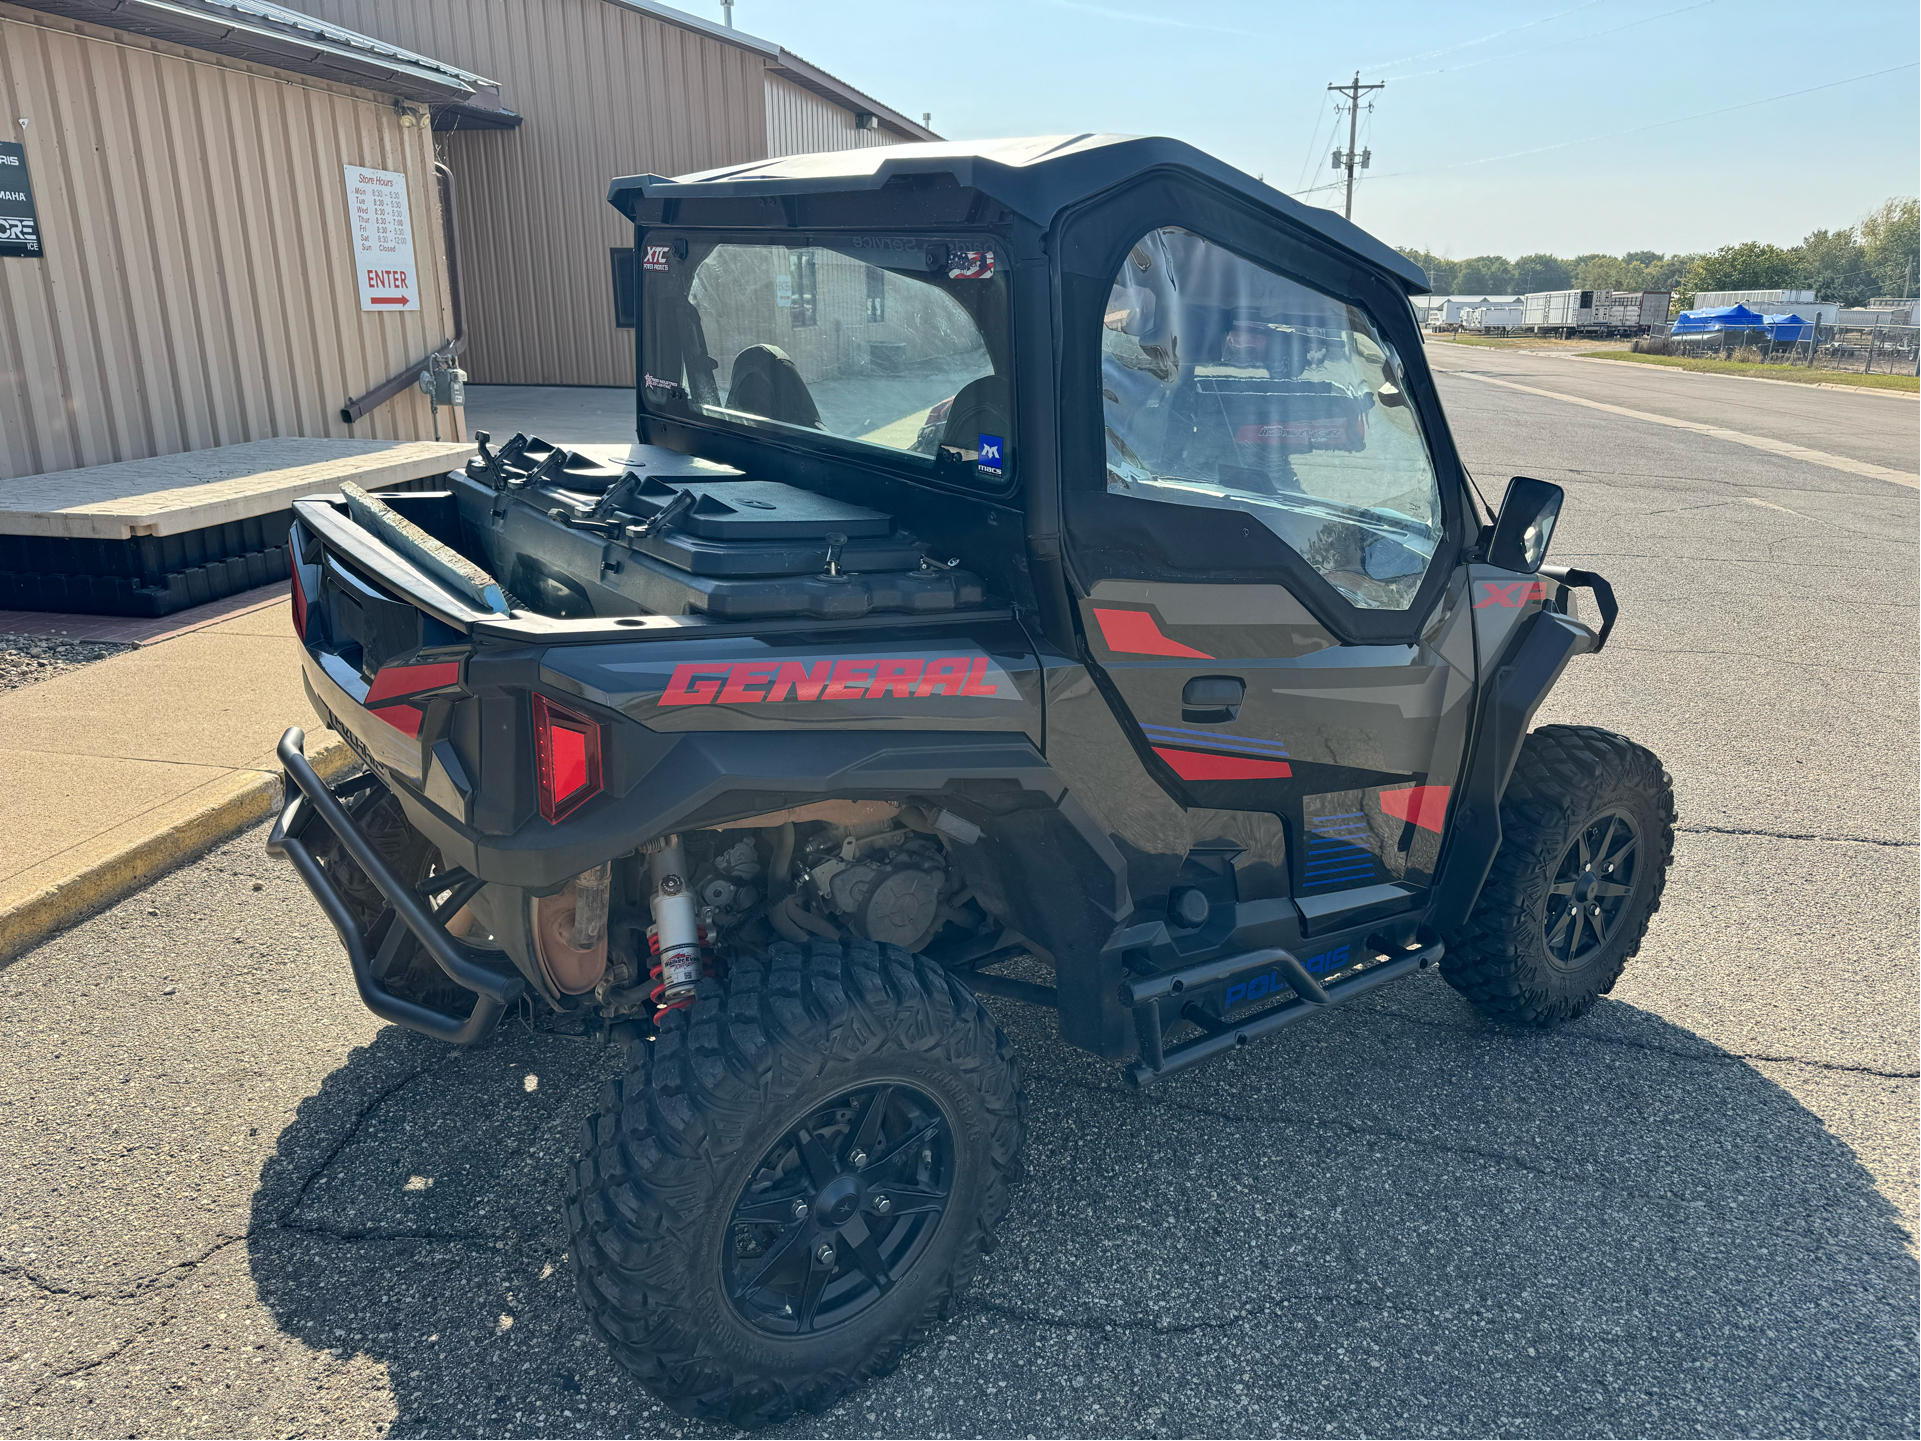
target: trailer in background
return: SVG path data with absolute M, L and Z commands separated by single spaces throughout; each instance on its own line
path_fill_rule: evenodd
M 1591 290 L 1569 290 L 1565 291 L 1531 293 L 1524 298 L 1524 326 L 1532 330 L 1556 329 L 1571 332 L 1592 326 L 1595 292 Z
M 1525 306 L 1518 302 L 1494 303 L 1468 308 L 1462 312 L 1461 329 L 1474 331 L 1504 331 L 1521 328 L 1524 320 Z
M 1612 335 L 1638 335 L 1647 333 L 1667 322 L 1672 296 L 1670 291 L 1613 291 L 1597 292 L 1594 308 L 1594 325 L 1604 333 Z
M 1609 336 L 1628 335 L 1638 336 L 1666 323 L 1672 292 L 1655 291 L 1568 290 L 1532 293 L 1525 297 L 1523 327 L 1531 332 L 1559 332 L 1564 338 L 1579 335 Z
M 1841 307 L 1838 302 L 1816 300 L 1814 290 L 1780 289 L 1752 289 L 1714 292 L 1706 291 L 1696 293 L 1690 309 L 1703 310 L 1740 305 L 1763 314 L 1795 314 L 1807 321 L 1829 326 L 1839 323 Z

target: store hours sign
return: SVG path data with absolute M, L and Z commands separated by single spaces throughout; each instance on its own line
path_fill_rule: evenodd
M 0 257 L 41 258 L 44 253 L 33 199 L 24 146 L 18 142 L 0 142 Z
M 420 300 L 405 174 L 349 165 L 344 168 L 354 246 L 357 281 L 362 311 L 419 310 Z

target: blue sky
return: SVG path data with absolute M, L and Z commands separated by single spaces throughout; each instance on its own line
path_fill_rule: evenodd
M 1534 0 L 1480 4 L 1377 0 L 1364 4 L 1170 0 L 737 0 L 736 26 L 780 44 L 904 113 L 933 112 L 934 129 L 953 138 L 1084 131 L 1163 133 L 1187 140 L 1291 192 L 1326 183 L 1335 139 L 1329 81 L 1388 79 L 1362 123 L 1374 170 L 1357 188 L 1355 219 L 1386 240 L 1449 255 L 1703 250 L 1750 238 L 1788 245 L 1816 227 L 1849 224 L 1890 195 L 1917 193 L 1920 27 L 1915 0 L 1844 0 L 1819 6 L 1747 0 Z M 719 0 L 678 0 L 683 9 L 718 20 Z M 1302 198 L 1339 207 L 1338 190 Z

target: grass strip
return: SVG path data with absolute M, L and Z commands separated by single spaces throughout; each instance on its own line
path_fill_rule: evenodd
M 1760 377 L 1803 384 L 1838 385 L 1881 390 L 1921 392 L 1921 378 L 1911 375 L 1865 374 L 1786 365 L 1645 354 L 1626 351 L 1601 350 L 1584 352 L 1582 357 L 1643 364 L 1700 372 Z

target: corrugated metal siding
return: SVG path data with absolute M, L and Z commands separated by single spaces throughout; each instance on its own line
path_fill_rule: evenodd
M 766 104 L 767 158 L 845 149 L 868 148 L 904 143 L 899 136 L 884 130 L 865 131 L 855 128 L 853 112 L 770 71 L 766 76 L 765 97 Z
M 0 259 L 0 479 L 287 435 L 426 440 L 433 432 L 425 396 L 404 392 L 350 428 L 337 418 L 340 405 L 423 355 L 450 335 L 441 221 L 428 131 L 401 126 L 389 100 L 337 87 L 289 82 L 264 69 L 0 5 L 0 137 L 24 141 L 46 248 L 44 260 Z M 423 293 L 421 311 L 401 314 L 360 312 L 342 167 L 350 163 L 407 173 Z
M 604 199 L 610 178 L 644 172 L 678 174 L 766 156 L 764 60 L 754 53 L 601 0 L 346 0 L 291 0 L 307 12 L 499 80 L 505 105 L 526 117 L 517 130 L 460 132 L 439 137 L 458 180 L 457 220 L 471 342 L 465 363 L 475 383 L 631 386 L 634 382 L 633 333 L 614 328 L 609 249 L 632 244 L 632 229 Z

